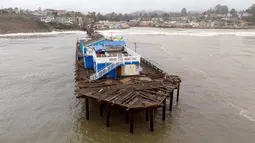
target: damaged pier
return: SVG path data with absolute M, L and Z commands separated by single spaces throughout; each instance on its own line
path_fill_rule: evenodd
M 166 120 L 166 115 L 167 105 L 168 103 L 168 110 L 172 111 L 174 91 L 177 90 L 177 103 L 179 99 L 179 93 L 181 80 L 179 76 L 171 75 L 167 74 L 149 61 L 141 57 L 141 61 L 140 65 L 144 70 L 139 74 L 141 75 L 120 77 L 113 79 L 109 79 L 105 78 L 97 80 L 91 80 L 91 75 L 93 75 L 94 71 L 93 69 L 88 69 L 84 68 L 84 60 L 80 59 L 79 56 L 84 54 L 79 51 L 80 46 L 80 42 L 85 45 L 93 42 L 102 38 L 101 36 L 93 36 L 93 38 L 89 40 L 85 40 L 77 41 L 76 50 L 76 82 L 77 98 L 85 98 L 86 110 L 86 119 L 89 120 L 89 99 L 95 100 L 99 103 L 100 107 L 99 109 L 101 118 L 105 113 L 106 121 L 106 127 L 110 127 L 110 113 L 111 108 L 124 108 L 126 111 L 126 123 L 129 123 L 130 127 L 130 132 L 133 133 L 134 131 L 134 115 L 137 111 L 142 110 L 145 112 L 145 116 L 146 120 L 150 122 L 150 130 L 153 131 L 154 129 L 154 116 L 156 108 L 162 108 L 162 120 Z

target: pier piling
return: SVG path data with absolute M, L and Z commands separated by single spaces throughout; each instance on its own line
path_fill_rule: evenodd
M 106 112 L 107 112 L 106 115 L 106 127 L 110 127 L 110 105 L 107 105 Z
M 103 117 L 104 104 L 100 104 L 100 117 Z
M 169 111 L 172 111 L 173 101 L 173 96 L 174 92 L 173 90 L 170 94 L 170 100 L 169 107 Z
M 163 102 L 162 116 L 162 120 L 165 121 L 165 120 L 166 114 L 165 116 L 166 110 L 166 98 Z
M 149 121 L 149 110 L 150 109 L 146 108 L 146 121 Z
M 153 132 L 154 130 L 154 116 L 153 118 L 154 114 L 153 116 L 154 109 L 152 107 L 150 110 L 150 131 Z
M 126 124 L 129 124 L 129 113 L 130 115 L 129 111 L 125 111 Z
M 85 104 L 86 108 L 86 119 L 89 120 L 89 104 L 88 97 L 85 98 L 85 102 L 86 106 Z
M 131 110 L 129 111 L 130 117 L 130 133 L 134 133 L 134 121 L 133 110 Z
M 176 101 L 178 102 L 179 100 L 179 94 L 180 88 L 180 84 L 178 84 L 177 95 Z

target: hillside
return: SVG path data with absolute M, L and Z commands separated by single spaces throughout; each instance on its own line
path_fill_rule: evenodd
M 2 15 L 0 15 L 0 34 L 15 33 L 20 33 L 37 32 L 45 32 L 50 30 L 45 27 L 44 27 L 39 23 L 38 23 L 34 17 L 26 15 L 7 14 L 6 14 Z
M 79 29 L 79 28 L 73 25 L 65 25 L 58 23 L 53 23 L 55 22 L 49 23 L 43 23 L 34 17 L 30 15 L 26 15 L 18 14 L 20 15 L 14 14 L 0 14 L 0 34 L 17 33 L 24 33 L 43 32 L 49 32 L 55 30 L 72 30 Z

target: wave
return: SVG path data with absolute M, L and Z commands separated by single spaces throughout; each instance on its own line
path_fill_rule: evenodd
M 112 36 L 121 35 L 148 35 L 155 36 L 159 35 L 166 36 L 197 36 L 204 37 L 223 36 L 232 36 L 251 37 L 255 37 L 255 31 L 230 31 L 228 30 L 224 31 L 216 30 L 218 31 L 207 30 L 203 30 L 203 31 L 200 29 L 194 30 L 196 29 L 190 30 L 181 30 L 183 31 L 175 30 L 166 30 L 158 29 L 157 31 L 153 30 L 138 30 L 129 29 L 125 30 L 111 30 L 97 31 L 100 33 L 106 36 L 109 36 L 114 35 Z
M 243 108 L 236 105 L 232 103 L 227 101 L 227 103 L 226 101 L 227 105 L 233 108 L 235 108 L 239 110 L 239 115 L 243 117 L 252 122 L 255 122 L 255 120 L 252 116 L 248 115 L 250 114 L 248 110 L 244 109 Z
M 52 36 L 62 34 L 83 34 L 86 32 L 80 31 L 54 31 L 52 32 L 46 32 L 30 33 L 16 33 L 4 34 L 0 34 L 0 38 L 3 37 L 1 38 L 10 37 L 21 37 L 36 36 Z
M 161 50 L 169 55 L 172 55 L 172 53 L 165 49 L 166 45 L 164 44 L 163 43 L 160 49 L 161 49 Z
M 252 122 L 255 122 L 255 119 L 248 115 L 249 112 L 246 110 L 241 110 L 239 114 L 247 119 Z

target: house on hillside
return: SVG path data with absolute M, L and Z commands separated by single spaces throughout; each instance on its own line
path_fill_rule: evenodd
M 42 22 L 49 23 L 49 22 L 53 22 L 55 20 L 54 16 L 45 16 L 47 17 L 43 17 L 39 20 Z
M 69 25 L 74 24 L 75 18 L 63 16 L 59 16 L 55 18 L 55 21 L 58 23 Z
M 82 26 L 83 24 L 83 18 L 81 17 L 76 17 L 76 22 L 78 26 Z
M 196 28 L 200 27 L 199 26 L 199 22 L 195 21 L 191 21 L 190 23 L 191 27 Z
M 139 20 L 133 19 L 135 20 L 131 20 L 127 23 L 131 26 L 138 26 L 139 24 Z
M 238 13 L 237 14 L 238 18 L 242 19 L 244 17 L 248 17 L 252 15 L 246 12 L 240 12 Z
M 21 10 L 17 8 L 14 9 L 15 13 L 16 14 L 20 14 L 21 12 Z
M 241 21 L 240 24 L 240 28 L 249 28 L 249 23 L 244 21 Z
M 47 15 L 51 15 L 55 12 L 57 11 L 53 9 L 43 9 L 45 10 L 41 11 Z
M 63 15 L 67 14 L 67 11 L 65 10 L 56 10 L 57 15 Z
M 222 21 L 221 21 L 218 20 L 214 21 L 214 28 L 222 28 L 220 27 L 224 26 L 224 22 Z
M 15 13 L 15 11 L 11 8 L 6 8 L 8 9 L 4 9 L 4 11 L 10 14 L 11 13 Z
M 163 22 L 163 18 L 152 18 L 152 21 L 155 22 Z
M 0 9 L 0 14 L 4 14 L 8 12 L 7 11 L 3 9 Z
M 32 15 L 39 16 L 46 16 L 48 14 L 44 11 L 36 11 L 38 10 L 31 12 Z
M 147 27 L 153 26 L 153 21 L 141 21 L 140 24 L 140 26 Z

